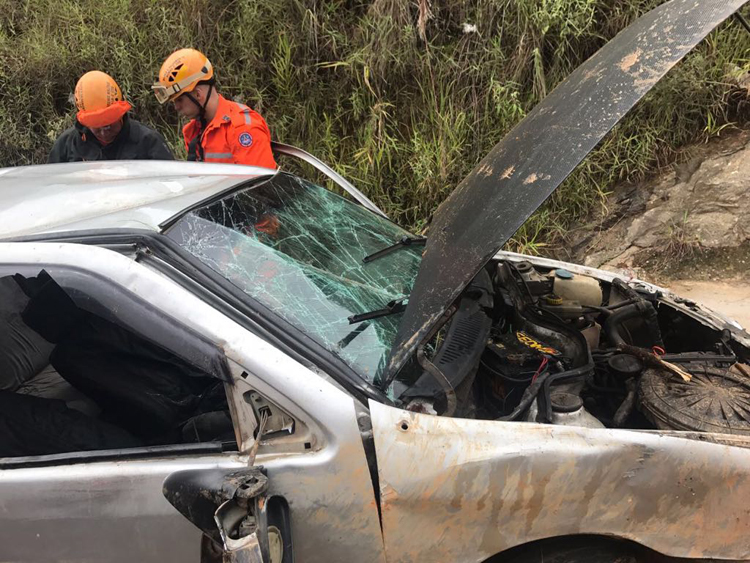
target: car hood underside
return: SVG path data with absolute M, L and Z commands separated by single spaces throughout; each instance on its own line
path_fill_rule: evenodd
M 388 372 L 394 375 L 427 336 L 467 285 L 519 228 L 612 128 L 671 68 L 717 26 L 745 4 L 747 0 L 672 0 L 647 13 L 619 34 L 577 69 L 505 136 L 460 184 L 437 212 L 428 239 L 425 254 L 389 359 Z

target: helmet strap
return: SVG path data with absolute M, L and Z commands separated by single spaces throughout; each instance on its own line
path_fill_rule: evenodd
M 199 111 L 199 122 L 200 128 L 198 133 L 194 139 L 189 143 L 187 161 L 205 161 L 204 151 L 201 142 L 202 135 L 207 125 L 207 121 L 205 113 L 207 105 L 213 92 L 214 86 L 213 81 L 209 83 L 209 89 L 203 104 L 200 104 L 191 93 L 187 92 L 183 95 L 187 97 L 192 103 L 198 107 Z

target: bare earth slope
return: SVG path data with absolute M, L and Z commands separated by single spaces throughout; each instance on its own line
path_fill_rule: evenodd
M 670 288 L 678 293 L 733 317 L 750 328 L 750 224 L 747 220 L 750 215 L 750 131 L 739 131 L 686 150 L 682 161 L 660 176 L 637 185 L 622 185 L 615 190 L 607 204 L 607 212 L 598 214 L 567 235 L 567 250 L 560 250 L 561 257 L 603 269 L 623 271 Z
M 750 285 L 745 281 L 734 280 L 729 282 L 717 281 L 700 281 L 674 280 L 665 284 L 673 291 L 682 296 L 705 305 L 710 308 L 737 320 L 745 329 L 750 329 Z

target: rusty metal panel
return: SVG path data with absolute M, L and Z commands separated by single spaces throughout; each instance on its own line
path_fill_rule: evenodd
M 608 535 L 629 539 L 673 557 L 750 560 L 750 439 L 739 447 L 679 438 L 659 433 L 444 418 L 413 413 L 370 402 L 378 466 L 386 559 L 391 563 L 418 561 L 449 561 L 478 562 L 511 547 L 542 538 L 578 534 Z
M 431 228 L 423 261 L 406 309 L 389 363 L 389 373 L 395 373 L 467 284 L 608 132 L 669 70 L 713 29 L 748 0 L 672 0 L 647 13 L 619 34 L 571 74 L 499 143 L 459 185 L 439 209 Z

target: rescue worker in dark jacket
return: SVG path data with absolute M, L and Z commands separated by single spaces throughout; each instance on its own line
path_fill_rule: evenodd
M 56 140 L 48 159 L 49 163 L 85 161 L 139 159 L 166 160 L 173 160 L 173 155 L 160 134 L 154 130 L 129 117 L 127 113 L 131 108 L 131 104 L 124 100 L 120 89 L 116 82 L 107 74 L 99 71 L 90 71 L 81 77 L 75 88 L 75 99 L 78 110 L 75 126 L 68 129 Z

